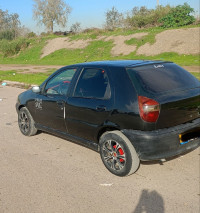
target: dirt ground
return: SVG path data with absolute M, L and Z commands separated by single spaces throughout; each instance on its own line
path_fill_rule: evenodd
M 62 67 L 63 66 L 55 65 L 28 65 L 12 64 L 0 64 L 0 70 L 5 71 L 18 71 L 22 73 L 33 73 L 46 72 L 53 69 L 57 70 L 58 69 Z
M 45 213 L 65 212 L 70 213 L 107 213 L 141 213 L 145 212 L 150 213 L 198 213 L 200 209 L 199 173 L 200 149 L 197 149 L 187 154 L 163 163 L 163 164 L 156 162 L 142 163 L 139 170 L 135 174 L 128 177 L 122 178 L 113 175 L 106 170 L 101 161 L 99 154 L 93 151 L 78 145 L 54 136 L 45 133 L 41 133 L 32 137 L 26 137 L 21 134 L 18 128 L 17 119 L 17 114 L 15 110 L 15 105 L 18 94 L 25 91 L 17 88 L 0 86 L 0 175 L 0 213 L 20 213 L 24 212 Z
M 177 29 L 167 30 L 156 35 L 156 42 L 153 44 L 146 43 L 137 50 L 137 55 L 141 54 L 150 56 L 151 55 L 157 55 L 166 52 L 174 52 L 180 54 L 200 54 L 200 28 L 189 28 L 187 29 Z M 106 41 L 113 40 L 114 47 L 112 48 L 111 53 L 113 56 L 117 56 L 121 54 L 123 55 L 127 55 L 136 50 L 136 45 L 126 45 L 124 41 L 134 38 L 139 39 L 149 34 L 147 33 L 136 33 L 131 35 L 125 36 L 101 36 L 94 40 L 90 39 L 84 40 L 75 40 L 71 41 L 69 38 L 56 38 L 48 41 L 42 52 L 41 58 L 46 56 L 60 49 L 66 48 L 67 49 L 81 49 L 87 47 L 91 41 L 100 40 L 104 40 Z
M 19 71 L 23 73 L 31 73 L 46 72 L 53 69 L 57 70 L 58 69 L 64 66 L 60 65 L 61 66 L 57 65 L 22 65 L 8 64 L 10 65 L 4 64 L 0 64 L 0 70 L 5 71 L 13 70 L 14 71 Z M 183 66 L 184 68 L 190 72 L 200 72 L 200 67 L 198 66 Z

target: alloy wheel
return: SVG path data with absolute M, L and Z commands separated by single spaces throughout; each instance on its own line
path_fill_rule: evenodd
M 30 127 L 30 124 L 29 119 L 26 113 L 24 112 L 20 112 L 19 117 L 19 126 L 21 131 L 25 134 L 29 131 Z
M 119 170 L 123 169 L 126 163 L 126 156 L 120 144 L 113 140 L 107 140 L 103 145 L 103 157 L 105 162 L 111 169 L 119 171 Z

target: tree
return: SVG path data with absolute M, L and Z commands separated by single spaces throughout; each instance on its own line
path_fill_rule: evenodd
M 73 26 L 70 27 L 70 31 L 72 31 L 72 33 L 76 33 L 75 34 L 80 32 L 81 30 L 81 24 L 78 22 L 75 23 L 71 25 Z
M 20 34 L 20 30 L 21 24 L 19 19 L 19 15 L 17 13 L 11 14 L 9 14 L 7 10 L 5 11 L 4 11 L 0 9 L 0 39 L 6 39 L 11 40 L 18 37 Z
M 66 27 L 69 13 L 70 15 L 71 9 L 64 1 L 65 0 L 34 0 L 35 4 L 33 6 L 33 18 L 38 21 L 39 24 L 44 24 L 47 29 L 51 31 L 52 34 L 53 32 L 54 26 L 55 24 L 59 25 L 63 27 Z
M 14 32 L 14 34 L 15 40 L 19 34 L 19 29 L 21 24 L 19 20 L 19 15 L 16 13 L 15 13 L 11 15 L 11 22 L 12 28 Z
M 131 27 L 137 27 L 141 28 L 146 26 L 149 25 L 150 21 L 151 21 L 150 18 L 151 15 L 153 10 L 149 9 L 148 9 L 144 6 L 143 6 L 139 8 L 138 7 L 134 7 L 132 10 L 132 15 L 127 17 L 127 19 L 126 20 Z
M 121 27 L 123 24 L 123 14 L 118 12 L 118 10 L 114 7 L 112 7 L 112 9 L 107 11 L 106 14 L 106 28 L 112 30 L 113 30 L 118 27 Z

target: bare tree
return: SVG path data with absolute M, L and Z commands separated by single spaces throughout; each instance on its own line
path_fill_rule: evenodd
M 70 31 L 71 31 L 76 34 L 77 32 L 78 34 L 81 30 L 81 24 L 78 22 L 75 23 L 71 25 L 73 26 L 70 27 Z
M 19 15 L 16 13 L 15 13 L 11 15 L 11 21 L 12 29 L 14 30 L 14 34 L 15 40 L 17 38 L 20 33 L 19 31 L 21 23 L 20 24 Z
M 20 37 L 28 37 L 29 34 L 34 35 L 36 34 L 32 32 L 31 34 L 31 30 L 25 26 L 24 25 L 20 27 L 20 29 L 19 33 Z M 30 35 L 29 37 L 31 37 Z M 34 37 L 33 35 L 32 37 Z
M 4 11 L 0 9 L 0 31 L 5 30 L 9 30 L 11 27 L 11 16 L 6 9 L 6 11 Z
M 71 9 L 64 1 L 65 0 L 34 0 L 35 4 L 33 6 L 33 18 L 38 21 L 39 24 L 44 24 L 45 27 L 53 33 L 54 26 L 55 24 L 59 25 L 63 27 L 66 27 L 69 13 L 70 15 Z
M 109 29 L 113 30 L 114 28 L 121 27 L 123 24 L 123 14 L 118 12 L 118 10 L 114 7 L 112 7 L 112 9 L 107 11 L 106 14 L 106 28 Z

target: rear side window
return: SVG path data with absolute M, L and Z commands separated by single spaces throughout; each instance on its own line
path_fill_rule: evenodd
M 127 71 L 133 83 L 137 88 L 141 89 L 146 92 L 155 93 L 161 93 L 169 91 L 171 91 L 179 89 L 183 89 L 199 87 L 200 85 L 200 81 L 197 79 L 191 74 L 182 68 L 175 64 L 171 63 L 164 63 L 162 64 L 155 64 L 132 68 L 128 68 Z
M 108 79 L 108 77 L 105 70 L 101 69 L 96 69 L 88 68 L 83 70 L 79 79 L 74 93 L 74 97 L 91 98 L 102 99 L 106 99 L 110 98 L 111 93 L 110 92 L 110 87 Z

